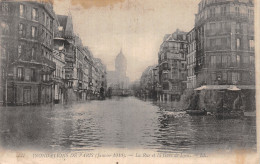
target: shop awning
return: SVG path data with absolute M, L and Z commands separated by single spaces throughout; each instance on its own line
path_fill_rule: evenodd
M 256 86 L 254 85 L 238 85 L 237 87 L 241 89 L 245 89 L 254 90 L 256 89 Z
M 225 89 L 231 90 L 233 89 L 238 90 L 253 89 L 255 89 L 255 86 L 253 85 L 204 85 L 202 86 L 195 89 L 193 89 L 198 91 L 201 90 L 227 90 Z

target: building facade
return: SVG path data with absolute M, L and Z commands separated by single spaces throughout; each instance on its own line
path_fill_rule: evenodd
M 179 100 L 183 92 L 186 88 L 186 80 L 187 76 L 186 67 L 187 44 L 186 37 L 186 33 L 181 31 L 177 29 L 174 33 L 169 35 L 169 34 L 165 35 L 164 40 L 160 47 L 160 50 L 158 54 L 159 76 L 159 81 L 161 88 L 160 96 L 160 100 L 165 101 L 170 101 Z
M 199 7 L 195 22 L 196 40 L 196 67 L 195 71 L 197 76 L 197 86 L 205 85 L 255 85 L 254 70 L 254 61 L 255 56 L 254 51 L 254 5 L 252 0 L 224 0 L 220 1 L 210 0 L 203 0 L 199 3 Z
M 57 29 L 58 29 L 55 33 L 54 41 L 55 47 L 59 49 L 59 51 L 63 51 L 65 55 L 65 63 L 66 63 L 64 67 L 65 75 L 64 83 L 66 88 L 64 96 L 64 101 L 67 102 L 73 101 L 77 101 L 79 96 L 78 91 L 78 86 L 79 88 L 78 81 L 77 58 L 76 54 L 77 50 L 76 43 L 76 37 L 74 33 L 73 26 L 72 18 L 71 15 L 65 16 L 67 15 L 56 15 L 57 23 Z
M 54 87 L 51 76 L 56 66 L 53 60 L 53 56 L 52 52 L 53 48 L 53 24 L 54 18 L 53 5 L 51 1 L 37 2 L 39 1 L 1 1 L 0 4 L 1 39 L 1 69 L 2 73 L 1 92 L 1 101 L 6 104 L 16 105 L 39 104 L 51 103 L 53 100 L 54 94 L 53 96 Z
M 196 77 L 195 73 L 196 59 L 196 35 L 194 27 L 190 32 L 187 33 L 187 59 L 187 89 L 192 89 L 196 88 Z
M 65 60 L 65 56 L 64 51 L 60 50 L 58 50 L 54 49 L 53 54 L 53 61 L 54 61 L 56 65 L 56 69 L 55 70 L 52 77 L 54 84 L 54 103 L 57 104 L 63 104 L 64 102 L 64 95 L 66 92 L 66 88 L 64 80 L 65 80 L 65 64 L 66 64 Z
M 128 90 L 129 88 L 129 79 L 126 75 L 127 67 L 127 62 L 126 58 L 121 50 L 119 54 L 116 56 L 115 61 L 115 71 L 108 71 L 107 74 L 107 86 L 111 88 L 114 95 L 119 95 L 123 94 L 123 92 Z
M 253 0 L 224 0 L 220 1 L 210 0 L 202 0 L 199 5 L 198 14 L 197 12 L 195 22 L 196 40 L 196 63 L 195 72 L 197 79 L 197 86 L 204 86 L 210 89 L 208 99 L 213 99 L 215 98 L 209 95 L 218 95 L 224 99 L 223 102 L 229 109 L 237 110 L 235 105 L 236 101 L 241 100 L 241 105 L 240 109 L 246 110 L 256 110 L 255 101 L 255 69 L 254 24 L 254 4 Z M 211 89 L 225 89 L 225 93 L 219 93 Z M 240 90 L 239 95 L 237 92 L 231 91 L 234 88 Z
M 146 99 L 147 98 L 156 98 L 155 90 L 156 80 L 155 82 L 156 78 L 156 72 L 155 74 L 154 69 L 157 67 L 155 66 L 148 66 L 142 74 L 140 81 L 141 93 L 141 97 Z

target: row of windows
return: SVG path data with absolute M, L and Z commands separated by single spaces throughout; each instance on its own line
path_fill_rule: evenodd
M 234 8 L 229 5 L 221 5 L 223 6 L 215 7 L 210 7 L 209 9 L 202 12 L 198 15 L 198 18 L 201 19 L 206 19 L 208 17 L 215 17 L 217 15 L 221 15 L 223 16 L 228 15 L 243 16 L 241 15 L 246 16 L 250 18 L 252 18 L 254 17 L 254 13 L 253 9 L 249 9 L 245 10 L 244 8 L 240 8 L 239 6 L 235 6 Z M 232 12 L 233 8 L 235 12 Z
M 233 55 L 229 56 L 231 55 L 213 55 L 211 56 L 210 57 L 210 66 L 213 67 L 219 66 L 220 67 L 241 66 L 241 64 L 246 64 L 248 67 L 249 63 L 250 65 L 254 65 L 254 57 L 252 56 L 247 56 Z M 241 62 L 241 58 L 242 56 L 242 60 Z
M 219 46 L 221 46 L 225 48 L 231 47 L 229 46 L 228 45 L 228 39 L 226 38 L 213 38 L 208 40 L 210 41 L 206 43 L 208 48 L 219 48 Z M 235 45 L 237 50 L 241 50 L 243 48 L 242 45 L 244 44 L 241 44 L 242 39 L 240 38 L 236 38 L 236 43 Z M 249 41 L 248 39 L 248 50 L 253 51 L 255 47 L 254 46 L 254 40 L 250 39 Z
M 53 29 L 53 20 L 48 16 L 47 15 L 43 10 L 42 15 L 39 14 L 38 8 L 31 8 L 31 10 L 27 9 L 29 8 L 23 4 L 20 4 L 19 7 L 19 16 L 23 18 L 25 18 L 27 13 L 30 13 L 31 17 L 31 20 L 35 21 L 39 21 L 40 16 L 42 17 L 43 23 L 48 29 L 52 31 Z M 6 2 L 2 2 L 1 5 L 1 10 L 2 14 L 7 15 L 11 12 L 11 6 Z
M 24 80 L 29 81 L 36 81 L 37 79 L 36 72 L 35 68 L 27 69 L 22 68 L 24 67 L 17 67 L 17 80 L 24 81 Z
M 35 68 L 27 69 L 26 67 L 26 69 L 23 67 L 17 67 L 17 80 L 22 81 L 29 81 L 36 82 L 37 80 L 37 75 L 36 70 Z M 51 76 L 48 74 L 42 74 L 41 76 L 41 80 L 44 81 L 49 81 Z
M 39 19 L 38 10 L 37 8 L 32 8 L 31 11 L 31 20 L 36 21 L 40 20 Z M 19 16 L 25 18 L 26 17 L 26 13 L 28 9 L 27 9 L 25 5 L 21 4 L 19 6 Z
M 19 44 L 17 48 L 18 56 L 18 58 L 22 58 L 22 55 L 28 53 L 26 52 L 27 50 L 25 49 L 25 45 L 21 44 Z M 29 52 L 30 50 L 30 59 L 32 60 L 36 60 L 36 48 L 33 47 L 28 50 Z M 53 59 L 52 54 L 48 52 L 43 49 L 42 50 L 41 54 L 45 56 L 44 57 L 48 58 L 49 60 L 53 61 Z
M 18 26 L 18 32 L 20 37 L 26 37 L 26 28 L 24 24 L 22 23 L 21 22 Z M 36 38 L 38 35 L 38 31 L 37 27 L 33 26 L 32 25 L 30 31 L 32 32 L 30 34 L 31 38 Z
M 209 34 L 222 32 L 227 33 L 231 33 L 231 23 L 229 22 L 222 21 L 220 22 L 212 22 L 205 24 L 206 34 L 206 35 Z M 250 24 L 249 24 L 242 26 L 242 24 L 238 22 L 236 22 L 235 29 L 236 31 L 234 32 L 239 33 L 243 33 L 243 31 L 249 31 L 247 32 L 252 33 L 253 30 L 254 32 L 254 25 Z
M 52 45 L 52 36 L 50 33 L 49 35 L 47 31 L 46 30 L 46 34 L 44 29 L 43 28 L 41 33 L 40 33 L 37 27 L 33 26 L 30 27 L 30 32 L 29 36 L 33 39 L 37 39 L 38 36 L 42 36 L 40 37 L 43 38 L 44 43 L 50 46 Z M 1 22 L 1 27 L 3 36 L 4 35 L 10 35 L 11 33 L 10 29 L 10 25 L 6 22 Z M 19 36 L 25 38 L 27 34 L 26 33 L 26 25 L 22 23 L 21 22 L 18 26 L 18 32 Z
M 211 80 L 214 81 L 224 81 L 228 83 L 236 84 L 238 82 L 252 80 L 252 76 L 246 72 L 240 73 L 242 72 L 230 71 L 226 71 L 228 72 L 216 73 L 211 73 Z
M 234 0 L 202 0 L 199 4 L 199 11 L 200 11 L 208 4 L 218 3 L 223 2 L 231 2 Z M 237 2 L 241 2 L 246 3 L 253 4 L 253 0 L 236 0 Z

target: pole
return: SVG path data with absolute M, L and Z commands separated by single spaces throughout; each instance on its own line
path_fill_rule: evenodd
M 6 62 L 5 75 L 5 106 L 7 106 L 7 80 L 8 72 L 7 74 L 8 68 L 8 63 L 9 61 L 8 57 L 9 59 L 9 54 L 7 51 Z
M 7 106 L 7 72 L 6 72 L 6 76 L 5 76 L 5 106 Z M 7 70 L 6 70 L 7 71 Z

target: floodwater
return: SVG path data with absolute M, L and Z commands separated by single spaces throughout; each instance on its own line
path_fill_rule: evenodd
M 37 150 L 60 151 L 92 151 L 101 148 L 145 149 L 160 152 L 165 152 L 169 153 L 173 152 L 216 151 L 220 150 L 229 151 L 236 149 L 248 149 L 256 152 L 256 118 L 227 119 L 218 119 L 213 116 L 190 116 L 185 114 L 185 112 L 169 112 L 170 108 L 162 108 L 162 106 L 149 101 L 143 101 L 133 97 L 115 98 L 102 101 L 93 101 L 63 106 L 59 105 L 49 106 L 12 107 L 0 108 L 0 144 L 2 148 L 13 150 L 29 150 L 33 149 Z

